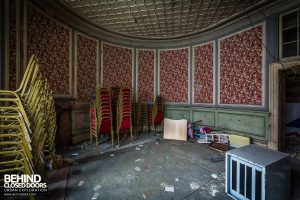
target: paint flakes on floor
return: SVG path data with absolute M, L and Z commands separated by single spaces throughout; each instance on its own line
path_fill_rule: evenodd
M 144 159 L 139 159 L 141 158 L 137 159 L 134 161 L 135 163 L 140 162 L 144 162 Z
M 135 167 L 135 169 L 138 173 L 139 172 L 141 171 L 140 167 Z
M 168 192 L 174 192 L 174 186 L 170 185 L 166 185 L 165 187 L 165 191 Z
M 190 186 L 192 190 L 196 190 L 200 188 L 200 185 L 199 184 L 195 182 L 192 182 L 191 181 Z
M 101 185 L 97 185 L 93 187 L 93 190 L 96 191 L 102 188 L 102 186 Z
M 92 200 L 97 200 L 99 195 L 99 193 L 94 193 L 93 198 L 92 196 Z
M 211 184 L 213 185 L 210 185 L 210 193 L 214 198 L 216 195 L 216 193 L 220 192 L 217 190 L 217 186 L 215 184 Z
M 213 173 L 212 175 L 211 173 L 211 177 L 215 179 L 219 178 L 218 177 L 218 175 Z
M 84 183 L 84 181 L 80 181 L 78 184 L 78 187 L 81 187 Z

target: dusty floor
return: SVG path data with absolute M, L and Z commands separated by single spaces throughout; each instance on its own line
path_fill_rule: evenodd
M 95 199 L 126 199 L 130 200 L 139 199 L 220 199 L 231 199 L 224 193 L 225 176 L 224 161 L 213 163 L 210 161 L 210 157 L 220 155 L 218 152 L 208 148 L 206 144 L 201 144 L 188 142 L 165 140 L 159 140 L 157 136 L 147 136 L 138 139 L 134 146 L 118 150 L 111 152 L 108 146 L 102 145 L 102 153 L 106 147 L 107 153 L 97 154 L 94 146 L 89 145 L 82 149 L 72 150 L 72 153 L 68 152 L 65 156 L 73 156 L 76 160 L 75 164 L 71 167 L 68 182 L 66 196 L 66 200 L 77 200 L 92 199 L 97 196 Z M 170 192 L 164 191 L 169 188 L 171 191 L 174 186 L 174 192 Z
M 121 141 L 121 146 L 116 148 L 111 148 L 111 144 L 107 143 L 100 146 L 100 151 L 96 151 L 95 143 L 91 144 L 87 142 L 70 149 L 66 149 L 61 152 L 65 158 L 72 158 L 76 161 L 71 165 L 68 181 L 66 195 L 66 200 L 106 199 L 126 199 L 130 200 L 141 199 L 172 199 L 176 200 L 187 199 L 223 199 L 221 200 L 232 199 L 224 193 L 225 175 L 224 161 L 216 162 L 211 162 L 210 158 L 216 156 L 223 156 L 218 152 L 209 148 L 204 144 L 167 140 L 162 140 L 160 135 L 152 134 L 148 135 L 140 135 L 132 144 L 128 138 Z M 291 155 L 291 199 L 296 200 L 300 199 L 300 157 Z M 174 188 L 174 192 L 165 191 L 165 190 Z

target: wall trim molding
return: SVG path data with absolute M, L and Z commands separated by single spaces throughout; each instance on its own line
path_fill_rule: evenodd
M 139 92 L 138 94 L 138 89 L 139 85 L 138 84 L 139 76 L 138 71 L 139 73 L 138 67 L 139 69 L 138 55 L 139 51 L 152 51 L 154 55 L 153 66 L 153 101 L 155 100 L 155 96 L 156 80 L 156 58 L 157 60 L 156 55 L 156 49 L 146 48 L 136 48 L 136 56 L 135 54 L 136 62 L 136 82 L 135 86 L 136 94 L 136 100 L 138 100 Z
M 163 103 L 171 105 L 176 104 L 180 104 L 178 105 L 186 104 L 190 104 L 191 100 L 190 98 L 191 94 L 191 74 L 190 76 L 191 68 L 191 50 L 190 46 L 185 46 L 187 47 L 168 48 L 162 48 L 157 50 L 158 52 L 158 56 L 157 61 L 158 59 L 157 66 L 157 95 L 160 95 L 160 52 L 163 51 L 171 51 L 176 50 L 187 49 L 188 51 L 188 95 L 187 93 L 188 97 L 187 102 L 165 102 Z
M 217 65 L 218 71 L 218 89 L 217 100 L 217 104 L 221 106 L 236 107 L 243 107 L 248 108 L 246 107 L 253 108 L 266 108 L 266 83 L 267 79 L 265 70 L 267 66 L 266 65 L 266 52 L 265 48 L 266 44 L 266 22 L 264 21 L 265 22 L 258 23 L 253 26 L 245 28 L 225 36 L 218 38 L 218 51 L 217 49 L 218 55 L 218 61 Z M 220 91 L 221 93 L 220 86 L 220 77 L 221 79 L 220 72 L 220 64 L 221 66 L 220 59 L 221 54 L 220 47 L 220 41 L 224 39 L 240 33 L 246 31 L 253 29 L 251 28 L 259 27 L 257 26 L 262 26 L 262 63 L 261 70 L 262 86 L 261 90 L 262 94 L 262 104 L 260 105 L 239 104 L 226 104 L 220 103 Z
M 99 85 L 103 86 L 103 81 L 104 65 L 103 59 L 104 55 L 104 44 L 117 47 L 126 49 L 130 49 L 131 51 L 132 56 L 131 57 L 132 62 L 131 63 L 132 67 L 131 68 L 132 72 L 131 73 L 132 78 L 131 85 L 132 90 L 133 90 L 136 88 L 134 87 L 135 83 L 135 53 L 135 49 L 134 47 L 130 47 L 122 45 L 116 44 L 110 42 L 102 41 L 101 39 L 101 84 Z
M 211 41 L 210 41 L 196 45 L 193 45 L 192 48 L 191 58 L 192 60 L 192 67 L 191 65 L 192 71 L 192 80 L 191 78 L 192 83 L 192 87 L 191 91 L 192 95 L 192 104 L 197 105 L 215 105 L 216 101 L 215 97 L 216 89 L 215 85 L 216 81 L 216 70 L 217 66 L 215 60 L 216 54 L 215 56 L 217 50 L 216 47 L 216 42 L 217 41 L 213 40 Z M 194 95 L 195 95 L 194 91 L 195 85 L 194 86 L 195 80 L 195 48 L 203 46 L 208 44 L 212 44 L 213 46 L 213 95 L 213 102 L 211 103 L 195 103 Z
M 281 99 L 281 90 L 280 90 L 282 82 L 280 79 L 281 73 L 286 69 L 288 69 L 300 64 L 300 60 L 296 61 L 284 63 L 285 69 L 282 67 L 280 63 L 274 63 L 270 64 L 269 69 L 269 116 L 270 114 L 269 122 L 270 132 L 268 140 L 268 148 L 270 148 L 276 150 L 281 150 L 280 147 L 281 149 L 279 138 L 280 140 L 280 134 L 283 134 L 282 131 L 283 122 L 282 121 L 283 114 L 281 108 L 281 104 L 283 103 Z

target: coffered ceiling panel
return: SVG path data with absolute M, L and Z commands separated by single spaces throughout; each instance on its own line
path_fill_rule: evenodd
M 76 14 L 99 27 L 113 32 L 132 37 L 139 37 L 149 39 L 161 39 L 178 37 L 182 37 L 204 31 L 236 16 L 244 13 L 249 9 L 254 7 L 267 0 L 59 0 Z

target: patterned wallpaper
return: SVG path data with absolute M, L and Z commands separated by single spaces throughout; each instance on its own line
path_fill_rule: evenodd
M 97 77 L 97 41 L 84 36 L 78 33 L 77 38 L 77 84 L 76 82 L 77 88 L 77 101 L 80 102 L 89 102 L 91 98 L 92 94 L 95 94 Z
M 153 101 L 154 93 L 154 77 L 155 57 L 155 51 L 151 50 L 138 50 L 137 62 L 138 64 L 138 95 L 146 97 L 149 101 Z
M 69 29 L 52 20 L 32 6 L 28 4 L 28 15 L 27 46 L 27 50 L 28 60 L 32 54 L 36 54 L 39 59 L 41 68 L 43 73 L 47 78 L 54 93 L 54 94 L 65 95 L 70 95 L 70 73 L 71 75 L 70 67 L 70 63 L 71 47 L 70 43 L 71 35 L 71 29 Z
M 194 84 L 194 103 L 209 103 L 211 104 L 215 102 L 213 102 L 214 88 L 214 45 L 213 43 L 209 43 L 203 45 L 194 47 L 193 51 L 194 51 Z
M 107 87 L 114 86 L 123 86 L 132 87 L 132 62 L 133 50 L 129 48 L 125 48 L 104 43 L 103 46 L 103 86 Z
M 10 0 L 9 3 L 9 71 L 9 89 L 11 90 L 15 90 L 19 87 L 17 86 L 16 85 L 16 67 L 17 69 L 16 62 L 16 0 Z
M 160 58 L 159 77 L 159 82 L 160 94 L 163 98 L 165 102 L 183 102 L 188 103 L 188 93 L 189 95 L 188 88 L 189 90 L 188 83 L 189 63 L 188 48 L 182 48 L 184 49 L 166 50 L 161 50 L 159 54 Z
M 263 53 L 262 49 L 263 29 L 261 25 L 254 28 L 246 30 L 220 40 L 220 60 L 219 72 L 220 78 L 219 82 L 220 86 L 220 104 L 233 104 L 256 105 L 262 105 L 263 100 L 262 97 L 262 87 L 263 83 L 262 76 L 262 65 Z

